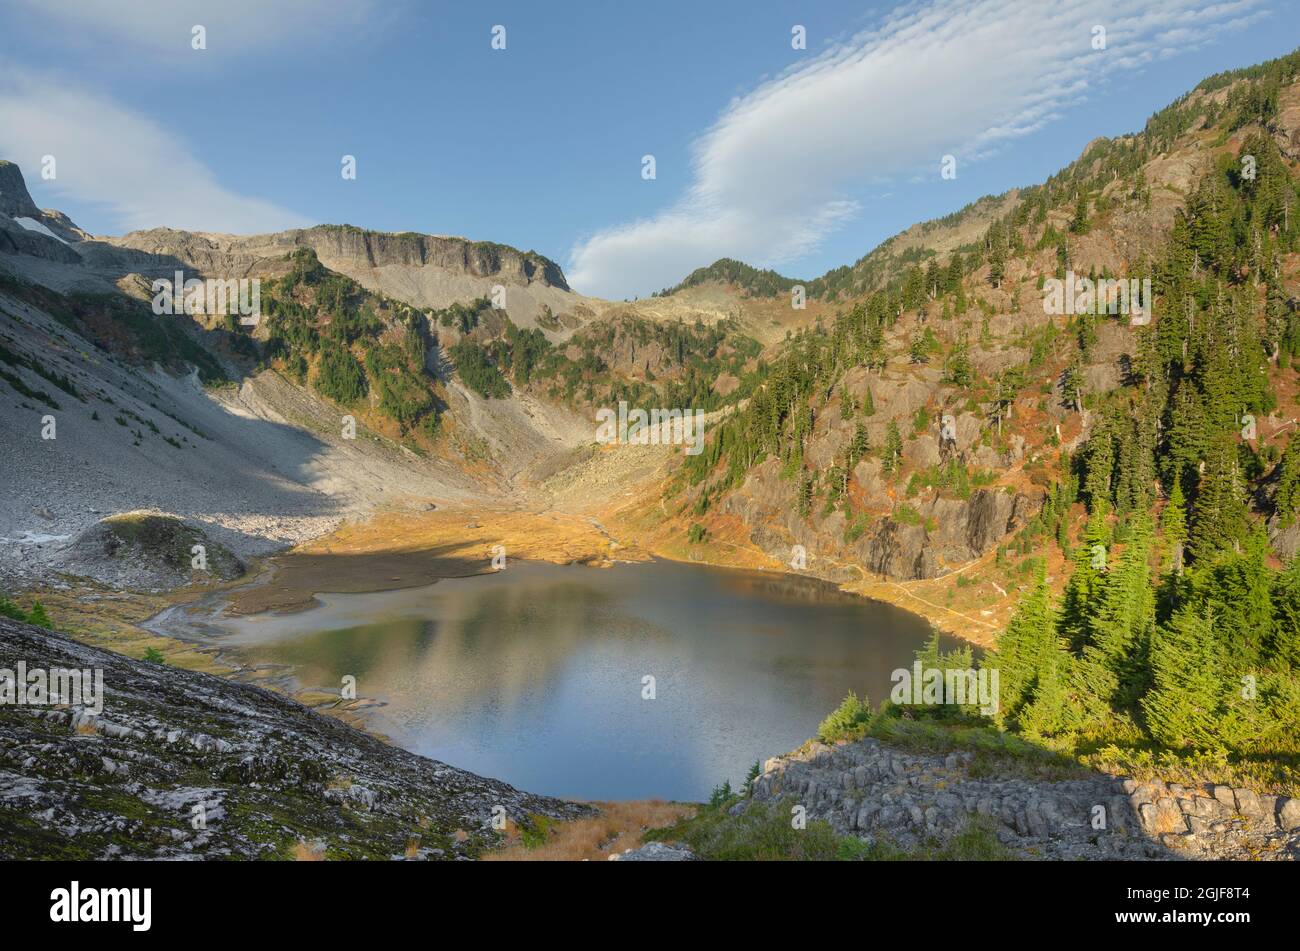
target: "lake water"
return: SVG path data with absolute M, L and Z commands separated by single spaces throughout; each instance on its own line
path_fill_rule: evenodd
M 239 644 L 250 660 L 291 665 L 300 684 L 338 689 L 344 675 L 356 676 L 358 694 L 384 701 L 370 722 L 408 749 L 530 791 L 584 799 L 703 799 L 723 778 L 739 784 L 754 761 L 787 752 L 805 741 L 850 688 L 878 703 L 889 693 L 891 670 L 908 666 L 930 631 L 925 621 L 898 608 L 841 594 L 832 587 L 806 579 L 661 562 L 607 568 L 515 563 L 502 572 L 387 593 L 320 595 L 321 606 L 305 613 L 217 619 L 225 642 Z M 653 677 L 654 699 L 645 699 L 647 677 Z

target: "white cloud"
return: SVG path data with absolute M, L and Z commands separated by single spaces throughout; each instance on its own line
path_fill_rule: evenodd
M 10 0 L 36 17 L 59 22 L 70 40 L 101 39 L 114 43 L 109 53 L 122 46 L 148 48 L 155 53 L 191 55 L 191 31 L 194 25 L 203 25 L 207 33 L 207 53 L 213 56 L 246 54 L 283 44 L 298 45 L 330 36 L 348 36 L 372 23 L 379 11 L 375 0 L 160 0 Z
M 604 230 L 574 246 L 567 269 L 571 285 L 585 293 L 614 297 L 639 295 L 673 284 L 694 268 L 728 255 L 762 266 L 776 266 L 815 251 L 823 239 L 860 210 L 855 197 L 868 183 L 918 174 L 938 178 L 941 156 L 951 153 L 962 163 L 976 161 L 1059 118 L 1065 108 L 1082 100 L 1110 72 L 1137 68 L 1172 49 L 1186 48 L 1218 30 L 1241 25 L 1259 14 L 1259 0 L 1228 0 L 1210 5 L 1196 0 L 1077 0 L 1053 4 L 1037 0 L 934 0 L 902 6 L 874 29 L 857 35 L 734 100 L 693 148 L 693 182 L 682 200 L 656 216 Z M 1105 26 L 1106 50 L 1093 50 L 1093 25 Z
M 213 172 L 191 153 L 176 131 L 135 113 L 102 96 L 15 68 L 0 71 L 0 155 L 21 165 L 31 190 L 38 184 L 56 196 L 101 205 L 124 231 L 164 226 L 188 230 L 246 233 L 280 230 L 310 224 L 306 219 L 272 203 L 236 194 L 219 184 Z M 51 182 L 37 179 L 43 155 L 55 156 L 57 175 Z

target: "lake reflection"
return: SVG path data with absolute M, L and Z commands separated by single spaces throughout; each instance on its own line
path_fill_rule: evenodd
M 387 703 L 374 713 L 374 726 L 411 750 L 537 793 L 588 799 L 703 799 L 724 777 L 737 786 L 755 760 L 783 753 L 801 744 L 850 688 L 876 703 L 888 695 L 890 671 L 908 665 L 930 631 L 926 622 L 898 608 L 843 595 L 828 586 L 800 578 L 657 562 L 608 568 L 515 563 L 501 573 L 439 582 L 429 587 L 371 594 L 320 595 L 321 607 L 302 614 L 218 620 L 218 624 L 257 661 L 290 664 L 302 685 L 338 688 L 344 674 L 356 676 L 358 693 Z M 645 677 L 654 677 L 655 700 L 642 699 Z

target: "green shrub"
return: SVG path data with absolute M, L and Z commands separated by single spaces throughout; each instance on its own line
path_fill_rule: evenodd
M 872 715 L 870 705 L 866 697 L 859 699 L 851 689 L 840 705 L 821 722 L 818 729 L 818 736 L 824 743 L 834 743 L 842 740 L 853 741 L 863 739 L 871 723 Z
M 35 601 L 27 617 L 28 623 L 48 629 L 52 627 L 50 619 L 43 605 L 39 601 Z
M 23 622 L 27 622 L 27 614 L 16 604 L 0 593 L 0 616 Z
M 667 828 L 647 831 L 644 841 L 685 842 L 699 858 L 717 861 L 819 861 L 900 858 L 901 854 L 885 846 L 872 846 L 852 836 L 838 836 L 825 820 L 809 820 L 804 828 L 796 828 L 792 822 L 792 800 L 768 803 L 752 802 L 741 815 L 733 817 L 726 810 L 733 803 L 727 802 L 703 807 L 697 815 Z
M 904 525 L 922 525 L 924 521 L 920 513 L 910 506 L 905 503 L 900 503 L 895 508 L 892 514 L 892 518 L 896 523 Z
M 545 843 L 551 836 L 557 821 L 543 814 L 532 813 L 519 825 L 522 844 L 528 850 L 536 849 Z

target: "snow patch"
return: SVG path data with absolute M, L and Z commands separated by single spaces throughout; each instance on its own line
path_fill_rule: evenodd
M 37 232 L 61 242 L 67 246 L 68 242 L 54 234 L 50 229 L 40 222 L 29 217 L 15 217 L 13 220 L 28 230 Z

